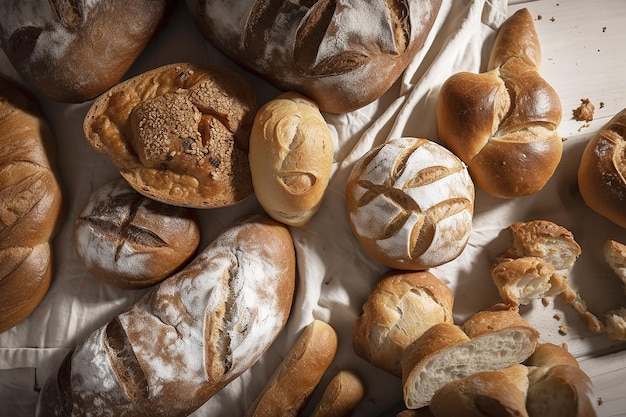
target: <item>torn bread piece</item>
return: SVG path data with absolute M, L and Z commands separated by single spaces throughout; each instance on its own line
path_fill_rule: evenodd
M 624 290 L 626 293 L 626 245 L 614 240 L 607 240 L 603 247 L 603 253 L 606 261 L 611 268 L 621 280 L 624 286 Z

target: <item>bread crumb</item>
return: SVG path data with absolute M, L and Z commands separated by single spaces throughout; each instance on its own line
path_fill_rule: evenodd
M 538 15 L 537 18 L 537 20 L 542 20 L 543 16 L 542 15 Z
M 599 107 L 600 109 L 604 108 L 605 103 L 602 101 L 599 103 Z
M 593 120 L 594 113 L 595 107 L 588 98 L 584 98 L 586 99 L 581 99 L 581 105 L 577 108 L 573 110 L 573 115 L 575 120 L 580 121 L 584 121 L 589 122 Z
M 550 20 L 552 22 L 554 22 L 556 19 L 553 17 L 551 17 Z
M 553 316 L 553 317 L 556 321 L 560 321 L 561 319 L 561 315 L 559 313 L 555 313 Z
M 600 407 L 602 405 L 604 401 L 603 398 L 604 397 L 598 397 L 597 399 L 597 403 Z
M 562 326 L 559 326 L 559 334 L 566 336 L 569 332 L 569 330 L 568 326 L 564 325 L 560 325 Z
M 550 301 L 548 297 L 543 297 L 542 296 L 541 301 L 544 307 L 548 306 L 550 303 Z
M 602 28 L 602 32 L 605 33 L 607 28 L 605 27 L 607 26 L 603 26 Z

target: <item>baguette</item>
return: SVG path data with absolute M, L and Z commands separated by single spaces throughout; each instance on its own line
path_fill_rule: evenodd
M 290 312 L 295 284 L 295 252 L 290 234 L 286 227 L 264 216 L 257 215 L 242 220 L 232 225 L 208 245 L 187 267 L 164 281 L 92 334 L 69 353 L 58 370 L 46 381 L 39 398 L 37 415 L 41 417 L 56 416 L 119 416 L 182 417 L 191 414 L 231 381 L 252 366 L 269 347 L 283 328 Z

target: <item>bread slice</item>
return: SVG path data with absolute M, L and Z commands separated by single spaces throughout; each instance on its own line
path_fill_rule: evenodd
M 435 392 L 448 383 L 478 372 L 502 369 L 524 361 L 533 353 L 539 337 L 539 332 L 524 320 L 516 310 L 503 305 L 497 305 L 491 309 L 480 312 L 469 318 L 462 326 L 446 323 L 441 323 L 432 327 L 406 349 L 402 359 L 404 401 L 407 408 L 412 409 L 427 406 Z

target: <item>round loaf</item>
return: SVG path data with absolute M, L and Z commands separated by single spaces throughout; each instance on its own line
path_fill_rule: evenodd
M 83 102 L 94 98 L 118 82 L 145 48 L 165 18 L 172 2 L 171 0 L 128 0 L 124 2 L 63 0 L 5 0 L 0 3 L 0 39 L 3 50 L 21 77 L 40 93 L 54 100 L 66 102 Z
M 250 167 L 255 194 L 260 204 L 271 217 L 288 225 L 300 227 L 306 225 L 318 210 L 328 184 L 333 160 L 333 144 L 329 128 L 315 102 L 295 92 L 287 92 L 268 102 L 257 112 L 250 137 Z
M 439 12 L 442 0 L 389 0 L 337 2 L 328 0 L 311 2 L 299 1 L 286 2 L 277 0 L 263 1 L 248 0 L 238 1 L 235 6 L 229 2 L 210 0 L 188 0 L 187 4 L 197 29 L 210 43 L 232 59 L 284 91 L 297 91 L 315 100 L 323 111 L 342 113 L 359 108 L 375 100 L 388 90 L 423 46 Z
M 13 81 L 0 76 L 0 332 L 10 329 L 28 317 L 40 303 L 48 291 L 53 273 L 50 241 L 54 236 L 63 218 L 63 194 L 56 172 L 53 135 L 35 97 Z
M 626 201 L 626 165 L 622 157 L 624 146 L 626 142 L 626 109 L 623 109 L 605 124 L 589 141 L 585 147 L 580 163 L 578 173 L 578 183 L 580 194 L 587 205 L 597 213 L 622 227 L 626 227 L 626 212 L 624 208 Z
M 121 174 L 137 192 L 163 203 L 196 208 L 212 208 L 232 205 L 251 195 L 253 190 L 248 157 L 249 136 L 257 109 L 257 99 L 252 86 L 242 75 L 229 69 L 216 67 L 200 67 L 186 62 L 167 65 L 151 70 L 118 84 L 94 101 L 84 120 L 84 133 L 94 148 L 109 155 Z
M 403 376 L 400 361 L 405 349 L 433 325 L 440 323 L 453 323 L 452 311 L 454 295 L 448 286 L 430 272 L 422 271 L 414 272 L 391 270 L 373 288 L 363 306 L 363 312 L 356 320 L 353 335 L 353 346 L 355 353 L 372 364 L 398 377 Z
M 453 154 L 444 147 L 426 139 L 404 137 L 391 140 L 372 149 L 356 162 L 349 176 L 346 187 L 346 202 L 350 225 L 355 236 L 360 243 L 374 259 L 391 268 L 407 270 L 423 270 L 446 263 L 458 257 L 464 249 L 471 233 L 474 204 L 474 186 L 465 165 Z
M 184 265 L 194 254 L 200 242 L 200 232 L 195 213 L 192 209 L 164 204 L 147 198 L 133 190 L 124 179 L 119 178 L 105 184 L 90 195 L 75 221 L 73 230 L 75 247 L 78 255 L 90 273 L 99 280 L 120 288 L 143 288 L 153 285 L 167 277 Z
M 456 73 L 446 80 L 440 90 L 437 111 L 437 123 L 439 135 L 444 145 L 450 149 L 466 163 L 476 185 L 491 195 L 507 198 L 529 195 L 541 189 L 552 176 L 561 158 L 563 145 L 557 130 L 561 120 L 562 110 L 558 94 L 539 74 L 541 50 L 531 14 L 527 9 L 520 9 L 504 22 L 495 39 L 488 66 L 488 72 L 478 74 L 466 72 Z
M 182 270 L 161 282 L 137 301 L 94 332 L 69 352 L 57 371 L 48 378 L 39 397 L 37 417 L 80 415 L 142 417 L 185 417 L 194 412 L 226 385 L 250 368 L 271 345 L 284 327 L 291 309 L 296 278 L 294 245 L 287 227 L 265 216 L 257 215 L 236 222 L 228 227 Z

